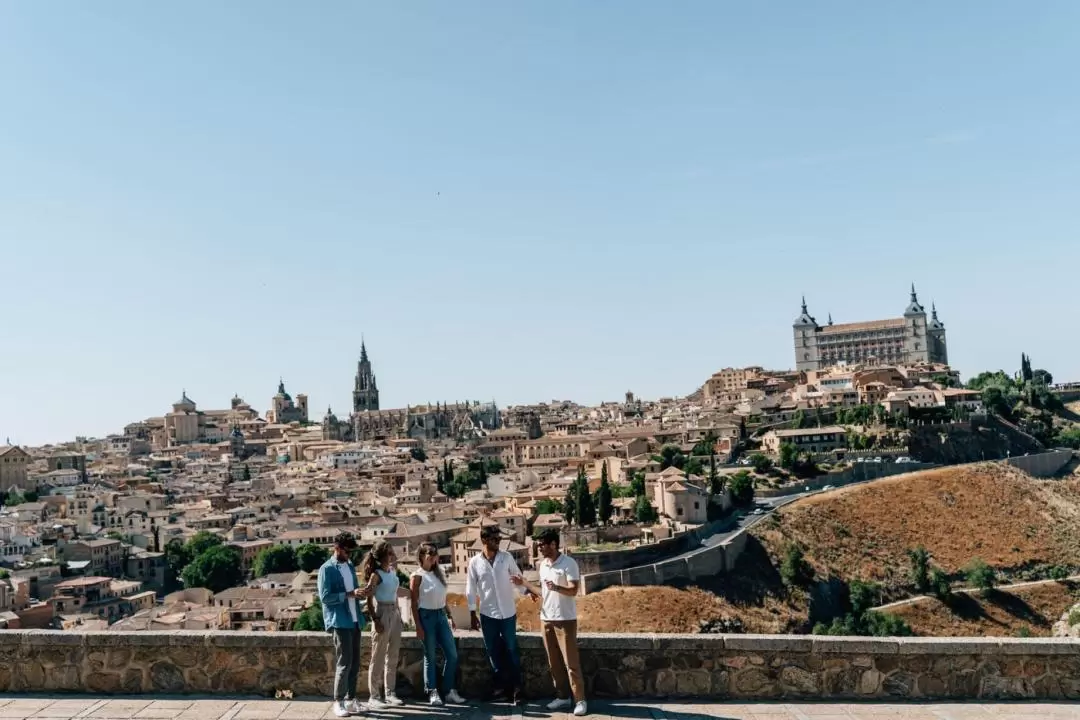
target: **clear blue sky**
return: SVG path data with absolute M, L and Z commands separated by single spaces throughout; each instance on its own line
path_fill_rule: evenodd
M 264 412 L 281 375 L 292 393 L 308 392 L 316 417 L 329 405 L 346 413 L 362 333 L 375 363 L 384 405 L 494 398 L 502 404 L 569 398 L 584 401 L 688 393 L 723 365 L 792 365 L 790 326 L 804 291 L 818 320 L 854 321 L 899 315 L 914 280 L 926 305 L 934 299 L 949 330 L 951 360 L 966 375 L 985 368 L 1015 369 L 1022 350 L 1061 379 L 1080 380 L 1075 281 L 1080 264 L 1080 94 L 1080 3 L 681 2 L 411 3 L 134 2 L 52 3 L 13 0 L 0 4 L 0 435 L 31 444 L 106 433 L 168 409 L 184 389 L 204 408 L 224 407 L 235 391 Z

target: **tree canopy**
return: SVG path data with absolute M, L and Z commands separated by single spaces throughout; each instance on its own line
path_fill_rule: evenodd
M 294 572 L 298 570 L 299 565 L 295 549 L 291 546 L 283 544 L 278 544 L 260 551 L 256 557 L 253 566 L 254 577 L 263 577 L 270 574 Z
M 330 556 L 330 551 L 322 546 L 312 543 L 306 543 L 298 548 L 296 552 L 296 558 L 300 570 L 310 573 L 316 571 Z
M 231 587 L 235 587 L 243 582 L 241 554 L 237 547 L 220 545 L 208 549 L 189 563 L 182 572 L 182 578 L 186 587 L 204 587 L 215 593 L 221 592 Z

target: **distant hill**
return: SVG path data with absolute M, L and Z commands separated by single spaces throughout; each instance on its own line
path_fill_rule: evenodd
M 1039 577 L 1048 566 L 1080 567 L 1080 479 L 1039 480 L 1004 465 L 985 463 L 972 466 L 942 468 L 891 478 L 815 496 L 782 509 L 753 532 L 777 561 L 792 542 L 800 546 L 819 577 L 834 576 L 846 580 L 872 580 L 897 589 L 909 586 L 907 550 L 923 545 L 931 554 L 933 563 L 955 576 L 974 558 L 981 558 L 1008 578 L 1025 579 Z

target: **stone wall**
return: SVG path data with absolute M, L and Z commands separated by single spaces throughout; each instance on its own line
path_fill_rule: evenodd
M 1054 450 L 1047 452 L 1024 456 L 1010 458 L 1006 462 L 1010 465 L 1023 471 L 1035 477 L 1051 477 L 1061 471 L 1073 458 L 1073 450 Z
M 723 541 L 711 546 L 703 546 L 674 558 L 650 564 L 620 570 L 582 575 L 581 594 L 599 591 L 608 587 L 634 585 L 639 586 L 668 584 L 674 580 L 693 580 L 731 571 L 746 545 L 747 533 L 746 529 Z
M 818 698 L 823 699 L 918 698 L 989 699 L 1019 698 L 1080 699 L 1080 640 L 1067 638 L 1041 639 L 844 638 L 797 636 L 704 635 L 591 635 L 580 638 L 583 669 L 590 697 Z M 332 648 L 329 636 L 321 633 L 110 632 L 84 633 L 14 630 L 0 633 L 0 692 L 39 692 L 273 695 L 278 690 L 288 689 L 298 696 L 319 696 L 331 693 Z M 458 640 L 462 662 L 461 688 L 467 697 L 477 697 L 490 683 L 480 636 L 464 632 Z M 535 633 L 520 636 L 527 693 L 536 698 L 550 696 L 552 688 L 540 639 Z M 420 688 L 420 646 L 409 633 L 403 642 L 399 689 Z M 370 645 L 365 640 L 361 683 L 364 687 Z

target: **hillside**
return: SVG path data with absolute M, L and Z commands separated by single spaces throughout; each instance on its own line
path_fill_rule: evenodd
M 1080 588 L 1077 584 L 1051 582 L 1012 590 L 995 592 L 988 598 L 983 598 L 976 593 L 954 596 L 947 605 L 933 598 L 926 598 L 918 602 L 890 608 L 889 612 L 903 618 L 919 636 L 1017 636 L 1046 637 L 1052 635 L 1052 626 L 1078 599 Z
M 774 559 L 780 558 L 791 543 L 799 544 L 820 577 L 834 576 L 849 581 L 856 579 L 878 581 L 893 589 L 907 585 L 908 549 L 921 545 L 929 549 L 934 563 L 951 574 L 959 573 L 973 558 L 981 558 L 1008 577 L 1024 579 L 1040 566 L 1063 565 L 1073 567 L 1080 565 L 1080 480 L 1039 480 L 1003 465 L 983 464 L 972 466 L 943 468 L 885 479 L 808 498 L 785 508 L 754 532 Z

